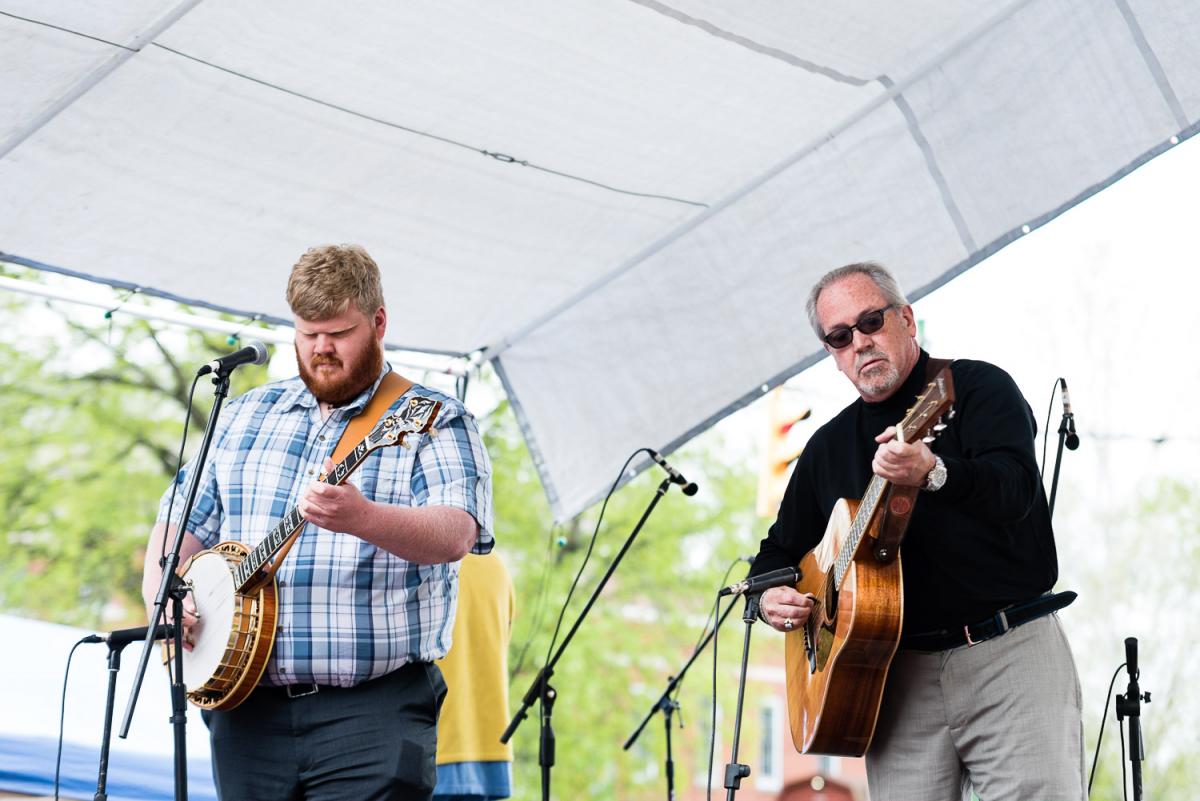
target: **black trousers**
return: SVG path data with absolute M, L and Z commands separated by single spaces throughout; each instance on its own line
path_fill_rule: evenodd
M 436 783 L 436 724 L 446 686 L 436 665 L 415 662 L 375 680 L 348 689 L 321 686 L 316 693 L 290 699 L 282 688 L 259 687 L 247 700 L 233 710 L 202 713 L 211 735 L 213 775 L 221 801 L 319 801 L 429 799 Z

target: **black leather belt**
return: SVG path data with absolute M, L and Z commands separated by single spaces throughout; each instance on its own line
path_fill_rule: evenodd
M 321 685 L 313 683 L 305 683 L 303 684 L 277 685 L 260 685 L 255 692 L 281 698 L 294 699 L 316 694 L 322 691 L 328 691 L 335 688 L 330 685 Z
M 956 630 L 943 630 L 904 636 L 899 646 L 904 649 L 924 651 L 941 651 L 966 645 L 970 647 L 1002 635 L 1013 628 L 1064 608 L 1073 602 L 1078 595 L 1073 590 L 1057 593 L 1047 593 L 1032 600 L 1005 607 L 986 620 L 965 626 Z
M 421 662 L 408 662 L 390 673 L 362 683 L 348 687 L 310 683 L 282 685 L 259 685 L 254 692 L 263 693 L 276 697 L 291 699 L 296 699 L 313 695 L 323 692 L 352 690 L 365 688 L 374 683 L 383 681 L 390 678 L 403 680 L 415 670 L 423 669 L 427 663 Z

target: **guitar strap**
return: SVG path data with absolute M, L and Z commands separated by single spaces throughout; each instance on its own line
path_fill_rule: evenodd
M 393 370 L 384 376 L 367 406 L 357 415 L 351 419 L 335 447 L 331 457 L 334 464 L 338 464 L 349 454 L 351 450 L 367 436 L 392 405 L 397 400 L 413 386 L 413 382 L 401 376 Z M 282 545 L 272 561 L 260 571 L 265 579 L 273 575 L 293 545 L 303 528 L 299 527 Z
M 351 419 L 334 450 L 331 458 L 335 464 L 343 460 L 357 444 L 365 438 L 393 404 L 398 399 L 413 386 L 413 382 L 406 379 L 393 370 L 385 375 L 367 406 L 357 415 Z
M 878 528 L 873 550 L 876 560 L 882 564 L 887 564 L 895 559 L 908 527 L 920 487 L 909 487 L 890 484 Z M 927 362 L 925 385 L 933 381 L 936 376 L 949 369 L 952 359 L 937 359 L 930 357 Z

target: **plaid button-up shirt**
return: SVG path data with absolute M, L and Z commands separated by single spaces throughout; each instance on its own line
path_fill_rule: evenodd
M 411 661 L 434 661 L 449 649 L 457 589 L 458 564 L 415 565 L 352 535 L 329 531 L 308 523 L 277 573 L 279 600 L 276 640 L 263 682 L 270 684 L 315 683 L 347 687 L 384 675 Z M 365 407 L 379 382 L 323 420 L 316 399 L 298 377 L 257 388 L 230 401 L 223 411 L 187 529 L 207 547 L 230 539 L 254 547 L 297 502 L 304 488 L 317 478 L 350 419 Z M 401 400 L 417 393 L 444 403 L 435 424 L 438 436 L 409 435 L 410 448 L 386 447 L 370 453 L 349 480 L 370 500 L 404 506 L 447 506 L 467 511 L 481 527 L 473 552 L 486 553 L 492 549 L 491 468 L 474 420 L 458 400 L 417 384 Z M 184 509 L 192 462 L 180 472 L 171 521 L 176 527 Z M 159 521 L 167 521 L 170 487 L 160 503 Z

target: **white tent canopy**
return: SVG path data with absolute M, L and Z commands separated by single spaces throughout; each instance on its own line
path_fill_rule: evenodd
M 391 316 L 390 345 L 493 360 L 513 401 L 557 516 L 571 515 L 599 496 L 625 457 L 639 445 L 668 451 L 821 356 L 801 309 L 811 281 L 830 267 L 872 257 L 890 265 L 914 300 L 1197 130 L 1200 116 L 1200 15 L 1193 0 L 1043 0 L 729 4 L 702 0 L 484 3 L 438 2 L 331 4 L 303 0 L 71 3 L 0 2 L 0 258 L 252 316 L 288 321 L 282 289 L 291 264 L 310 244 L 362 242 L 382 266 Z

